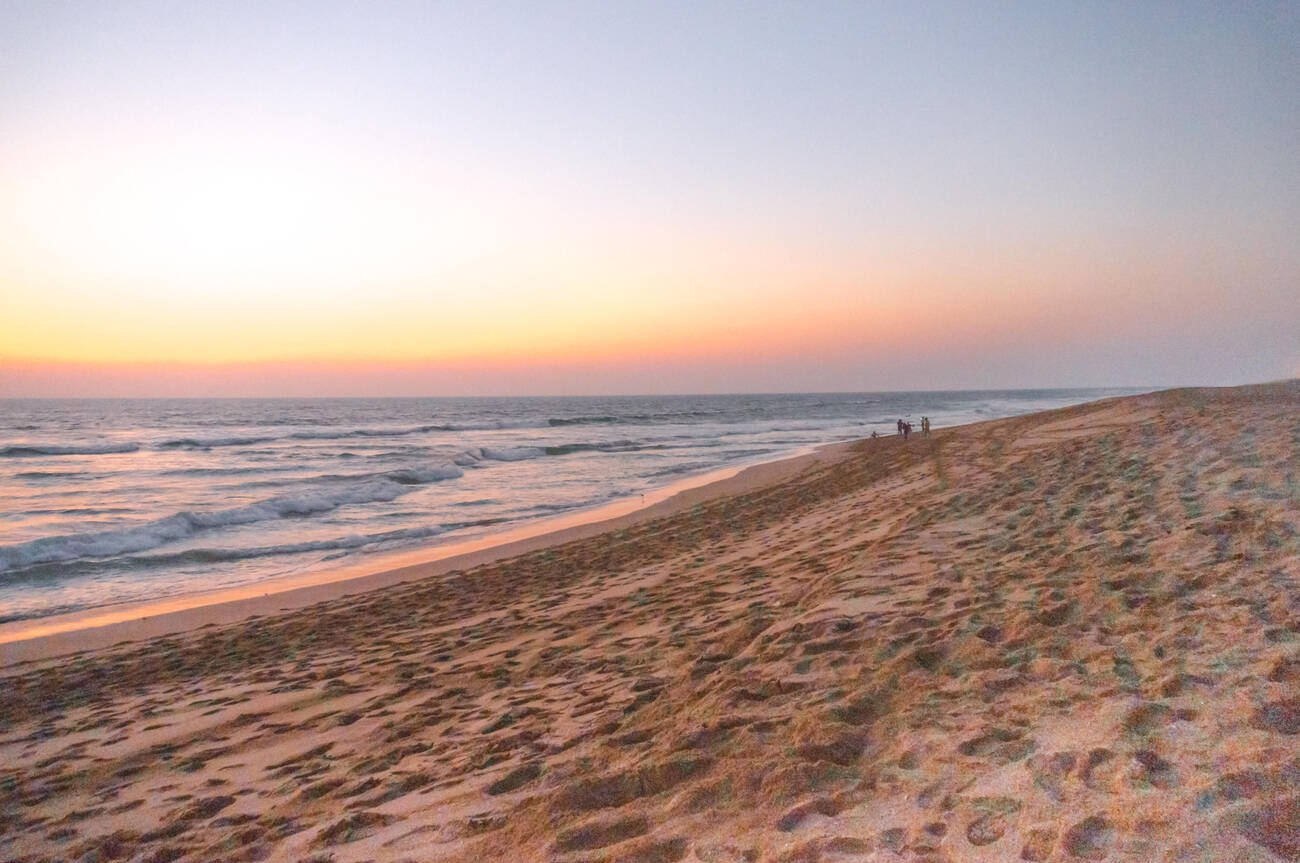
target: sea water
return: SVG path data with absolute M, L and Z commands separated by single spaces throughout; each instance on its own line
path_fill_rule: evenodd
M 831 394 L 512 398 L 0 400 L 0 622 L 251 584 L 340 563 L 352 566 L 380 553 L 406 551 L 494 531 L 640 494 L 696 473 L 771 459 L 820 444 L 895 432 L 895 422 L 929 416 L 935 428 L 1032 412 L 1136 391 L 1112 389 Z

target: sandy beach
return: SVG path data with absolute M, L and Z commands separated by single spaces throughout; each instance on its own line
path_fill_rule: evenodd
M 610 524 L 582 527 L 382 576 L 187 610 L 155 632 L 132 623 L 5 644 L 0 679 L 0 860 L 271 861 L 825 861 L 1300 860 L 1300 382 L 1229 389 L 1169 391 L 916 435 L 868 440 L 746 472 Z

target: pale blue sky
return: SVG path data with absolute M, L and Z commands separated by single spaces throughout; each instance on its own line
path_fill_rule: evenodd
M 0 302 L 52 332 L 80 295 L 119 291 L 166 327 L 218 328 L 220 307 L 155 302 L 157 296 L 212 292 L 186 265 L 220 276 L 244 302 L 283 288 L 286 309 L 312 283 L 347 316 L 351 299 L 411 306 L 432 290 L 439 300 L 418 312 L 430 330 L 536 326 L 536 357 L 573 366 L 572 389 L 621 390 L 607 370 L 620 367 L 630 388 L 680 391 L 705 378 L 713 389 L 824 389 L 1082 384 L 1228 383 L 1300 374 L 1300 3 L 43 3 L 7 2 L 0 6 L 0 211 Z M 253 213 L 207 223 L 185 258 L 161 265 L 119 252 L 186 204 L 173 196 L 79 221 L 38 213 L 40 201 L 116 200 L 138 184 L 174 188 L 190 168 L 233 188 Z M 611 349 L 542 319 L 547 304 L 563 309 L 593 308 L 591 328 L 634 332 L 657 302 L 675 344 L 717 337 L 733 347 L 724 357 L 678 349 L 669 363 L 647 346 L 604 361 Z M 352 214 L 279 244 L 283 260 L 257 245 L 256 216 L 295 218 L 283 196 L 321 188 L 313 207 Z M 109 321 L 103 357 L 31 341 L 0 358 L 207 361 L 218 354 L 129 353 L 130 322 Z M 827 311 L 775 354 L 735 347 L 747 339 L 778 345 L 783 314 L 797 320 L 802 305 Z M 358 346 L 347 360 L 383 360 L 357 307 Z M 532 387 L 515 369 L 508 379 L 483 374 L 481 389 Z M 137 234 L 107 241 L 98 228 L 139 218 Z M 322 321 L 295 335 L 303 343 L 339 336 Z M 335 257 L 340 236 L 367 236 L 351 257 Z M 259 204 L 256 191 L 288 173 L 293 181 Z M 261 269 L 224 269 L 223 248 Z M 194 207 L 211 208 L 220 190 L 193 191 Z M 863 334 L 860 344 L 831 323 L 849 317 Z M 251 359 L 286 360 L 260 344 L 249 342 Z M 733 325 L 727 309 L 743 309 L 753 321 Z M 932 346 L 914 354 L 900 331 Z M 36 301 L 46 291 L 65 297 L 61 307 Z M 322 247 L 318 269 L 301 262 Z

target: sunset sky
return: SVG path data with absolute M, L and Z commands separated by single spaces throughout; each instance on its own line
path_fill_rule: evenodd
M 365 2 L 86 3 L 0 2 L 0 395 L 436 395 L 861 390 L 1245 383 L 1300 375 L 1300 3 Z

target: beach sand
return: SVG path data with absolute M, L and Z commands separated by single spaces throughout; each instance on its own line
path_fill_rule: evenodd
M 870 440 L 762 472 L 591 536 L 554 538 L 516 556 L 404 575 L 404 581 L 278 613 L 270 596 L 260 616 L 61 657 L 67 640 L 30 648 L 31 660 L 0 669 L 0 860 L 542 861 L 1127 860 L 1300 861 L 1300 382 L 1255 387 L 1162 392 L 898 439 Z

